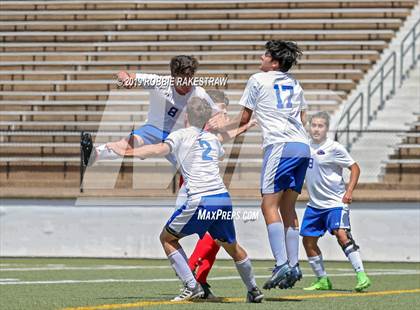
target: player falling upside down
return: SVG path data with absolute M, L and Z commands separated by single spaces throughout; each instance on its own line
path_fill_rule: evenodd
M 188 261 L 190 269 L 194 272 L 197 280 L 201 285 L 205 293 L 203 297 L 205 299 L 211 299 L 215 297 L 211 291 L 207 279 L 209 273 L 216 259 L 216 256 L 220 248 L 216 241 L 212 238 L 210 234 L 206 233 L 203 238 L 198 240 L 194 250 Z M 219 90 L 207 90 L 207 93 L 220 110 L 225 119 L 228 121 L 227 112 L 227 108 L 229 105 L 229 100 L 223 91 Z M 224 142 L 233 138 L 243 133 L 256 124 L 252 119 L 249 123 L 242 126 L 237 129 L 234 129 L 224 133 L 216 133 L 220 141 Z M 180 190 L 180 196 L 184 190 Z
M 191 85 L 177 84 L 178 78 L 189 78 L 193 77 L 198 67 L 198 61 L 192 56 L 179 55 L 172 58 L 170 62 L 170 66 L 171 76 L 159 76 L 154 74 L 136 73 L 128 73 L 124 71 L 118 73 L 118 78 L 124 87 L 129 88 L 136 86 L 140 86 L 150 91 L 150 101 L 148 114 L 146 123 L 135 130 L 128 136 L 122 140 L 101 145 L 97 147 L 93 147 L 91 136 L 87 132 L 83 137 L 81 143 L 85 165 L 92 165 L 96 160 L 111 159 L 117 159 L 121 157 L 112 150 L 119 149 L 120 153 L 127 149 L 144 145 L 159 143 L 166 139 L 170 132 L 184 127 L 185 109 L 188 99 L 194 96 L 206 99 L 214 108 L 214 113 L 219 111 L 202 87 Z M 176 85 L 157 83 L 173 77 Z M 173 164 L 175 164 L 172 157 L 168 155 L 167 159 Z
M 209 123 L 213 129 L 226 130 L 238 123 L 242 125 L 249 122 L 251 115 L 255 112 L 258 125 L 262 128 L 264 155 L 261 177 L 261 193 L 263 197 L 261 207 L 267 227 L 270 246 L 276 262 L 272 275 L 264 284 L 264 288 L 269 289 L 278 286 L 282 288 L 292 287 L 302 276 L 298 261 L 299 234 L 298 225 L 298 220 L 295 209 L 296 200 L 301 191 L 310 155 L 307 135 L 304 126 L 306 103 L 301 86 L 297 80 L 287 73 L 292 66 L 297 63 L 297 58 L 302 54 L 296 43 L 279 40 L 271 40 L 265 44 L 266 50 L 261 59 L 260 73 L 256 73 L 250 77 L 240 103 L 243 107 L 242 112 L 229 123 L 218 117 Z
M 216 135 L 202 129 L 211 116 L 212 110 L 206 101 L 197 97 L 192 97 L 187 106 L 187 118 L 189 127 L 172 132 L 162 143 L 131 149 L 119 155 L 132 156 L 143 158 L 158 156 L 166 156 L 171 154 L 175 156 L 183 177 L 187 191 L 187 200 L 183 206 L 175 211 L 166 224 L 160 236 L 161 243 L 176 273 L 184 284 L 184 288 L 179 296 L 175 297 L 174 301 L 188 300 L 202 297 L 204 292 L 201 286 L 196 280 L 188 265 L 187 257 L 179 242 L 180 238 L 197 233 L 202 238 L 207 231 L 227 252 L 234 260 L 237 269 L 247 289 L 247 301 L 257 303 L 262 301 L 263 295 L 257 287 L 250 260 L 242 247 L 237 243 L 232 215 L 232 206 L 230 197 L 219 173 L 219 159 L 225 153 Z M 225 215 L 214 219 L 203 219 L 199 217 L 200 212 L 206 214 L 214 214 L 219 211 Z
M 337 142 L 327 138 L 327 134 L 329 127 L 329 115 L 325 112 L 320 112 L 312 116 L 310 123 L 310 137 L 311 158 L 306 177 L 306 182 L 310 200 L 304 214 L 300 233 L 303 237 L 303 243 L 311 266 L 318 279 L 306 290 L 332 290 L 332 285 L 324 268 L 322 255 L 317 243 L 327 230 L 336 237 L 339 244 L 356 272 L 357 278 L 356 291 L 361 291 L 369 287 L 371 283 L 364 270 L 363 264 L 356 244 L 350 232 L 349 207 L 352 201 L 352 193 L 357 184 L 360 173 L 359 165 L 353 160 L 344 147 Z M 346 189 L 342 175 L 344 167 L 351 171 L 349 184 Z

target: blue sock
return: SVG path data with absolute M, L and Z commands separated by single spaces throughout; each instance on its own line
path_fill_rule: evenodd
M 287 262 L 287 257 L 286 244 L 284 226 L 282 222 L 275 222 L 267 226 L 268 234 L 270 244 L 273 255 L 276 261 L 276 266 L 280 266 Z

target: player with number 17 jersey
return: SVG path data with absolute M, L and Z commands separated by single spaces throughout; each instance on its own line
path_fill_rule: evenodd
M 261 194 L 275 193 L 290 188 L 300 193 L 302 188 L 308 160 L 310 156 L 309 143 L 305 128 L 301 120 L 301 111 L 305 110 L 307 105 L 304 97 L 303 90 L 298 81 L 289 74 L 281 71 L 270 71 L 257 73 L 251 76 L 248 82 L 244 93 L 240 101 L 241 105 L 252 110 L 255 114 L 258 123 L 262 130 L 263 138 L 264 158 L 261 179 Z

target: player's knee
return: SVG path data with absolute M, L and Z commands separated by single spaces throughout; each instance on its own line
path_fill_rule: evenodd
M 132 146 L 133 148 L 143 146 L 145 144 L 143 139 L 138 135 L 134 134 L 130 135 L 131 148 Z
M 348 234 L 347 231 L 347 230 L 342 229 L 338 229 L 334 231 L 333 232 L 334 236 L 336 237 L 337 241 L 341 247 L 342 247 L 348 243 L 350 239 Z
M 159 236 L 159 241 L 160 239 L 161 244 L 164 244 L 165 242 L 165 229 L 163 230 L 162 231 Z
M 338 235 L 337 238 L 338 242 L 346 256 L 348 256 L 350 253 L 358 251 L 359 247 L 356 243 L 351 234 L 350 230 L 345 230 L 345 238 L 343 237 L 342 239 L 338 239 Z
M 170 243 L 171 242 L 173 238 L 172 239 L 172 235 L 171 235 L 167 232 L 166 228 L 164 228 L 161 233 L 159 237 L 160 241 L 162 245 L 166 243 Z
M 304 236 L 302 240 L 303 246 L 304 244 L 305 249 L 314 249 L 317 245 L 317 241 L 316 239 L 312 237 L 308 237 Z

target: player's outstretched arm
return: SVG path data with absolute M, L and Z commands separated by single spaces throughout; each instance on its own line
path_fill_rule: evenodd
M 345 203 L 350 204 L 352 201 L 352 194 L 358 182 L 358 181 L 360 174 L 360 169 L 359 164 L 355 163 L 349 167 L 350 171 L 351 171 L 350 175 L 350 179 L 346 192 L 343 197 L 342 201 Z
M 229 140 L 233 139 L 239 135 L 245 132 L 249 129 L 255 126 L 256 126 L 257 123 L 255 119 L 252 119 L 246 124 L 236 129 L 232 129 L 225 132 L 219 133 L 218 136 L 220 142 L 225 142 Z
M 161 157 L 166 155 L 170 153 L 170 148 L 168 144 L 166 143 L 160 143 L 158 144 L 147 145 L 131 149 L 128 149 L 123 152 L 122 153 L 120 149 L 113 149 L 114 151 L 115 152 L 122 156 L 134 157 L 138 157 L 142 159 L 153 157 Z
M 234 129 L 238 129 L 238 128 L 247 124 L 250 122 L 253 111 L 251 109 L 244 107 L 237 115 L 230 120 L 226 121 L 222 114 L 218 117 L 214 117 L 210 119 L 208 123 L 210 130 L 215 130 L 221 132 L 225 132 Z

